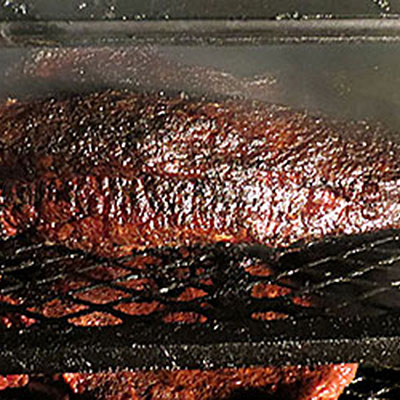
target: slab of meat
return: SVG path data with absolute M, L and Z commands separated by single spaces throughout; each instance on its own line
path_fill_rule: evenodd
M 345 365 L 310 367 L 284 367 L 225 369 L 213 371 L 203 371 L 197 370 L 187 371 L 133 372 L 124 372 L 111 375 L 113 379 L 107 374 L 64 374 L 64 378 L 68 382 L 75 393 L 93 394 L 96 399 L 113 400 L 127 399 L 188 400 L 229 399 L 233 400 L 255 398 L 270 400 L 336 400 L 355 375 L 357 365 L 349 364 Z
M 13 399 L 25 399 L 31 392 L 36 398 L 67 399 L 74 393 L 74 399 L 119 400 L 140 400 L 144 399 L 161 400 L 210 400 L 214 399 L 229 400 L 247 399 L 252 398 L 270 400 L 336 400 L 355 375 L 358 366 L 352 363 L 332 366 L 306 367 L 278 367 L 223 369 L 212 371 L 193 370 L 189 371 L 158 371 L 130 372 L 87 374 L 66 373 L 61 376 L 48 377 L 43 384 L 43 378 L 34 378 L 28 383 L 27 379 L 21 382 L 21 386 L 26 385 L 24 389 L 14 390 Z M 70 390 L 59 383 L 63 379 L 69 386 Z
M 231 101 L 221 102 L 198 101 L 155 95 L 112 91 L 67 99 L 29 102 L 9 102 L 0 108 L 0 210 L 1 237 L 5 239 L 33 226 L 45 240 L 109 256 L 128 254 L 133 249 L 220 241 L 261 243 L 273 246 L 287 245 L 301 239 L 309 240 L 331 234 L 363 232 L 400 225 L 398 146 L 376 138 L 367 125 L 340 125 L 280 107 Z

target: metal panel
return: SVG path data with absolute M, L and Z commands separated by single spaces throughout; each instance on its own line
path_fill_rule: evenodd
M 138 0 L 71 0 L 67 2 L 61 2 L 53 0 L 14 0 L 12 1 L 3 1 L 0 10 L 0 18 L 6 18 L 10 20 L 105 20 L 127 20 L 131 19 L 136 20 L 150 19 L 154 20 L 177 19 L 250 19 L 313 18 L 374 17 L 392 15 L 400 12 L 400 2 L 396 0 L 327 0 L 323 1 L 311 0 L 254 0 L 250 2 L 243 0 Z

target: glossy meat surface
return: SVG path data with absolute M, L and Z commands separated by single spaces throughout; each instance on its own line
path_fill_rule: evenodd
M 132 249 L 221 241 L 262 243 L 272 246 L 284 246 L 299 240 L 310 240 L 332 234 L 349 234 L 399 226 L 400 212 L 398 146 L 377 137 L 367 124 L 339 124 L 277 106 L 236 101 L 214 102 L 192 100 L 184 98 L 116 91 L 109 91 L 90 95 L 31 102 L 9 102 L 0 108 L 0 147 L 1 233 L 3 240 L 32 226 L 46 241 L 109 256 L 128 254 Z
M 210 371 L 193 370 L 189 371 L 151 371 L 86 374 L 66 373 L 61 376 L 48 377 L 44 379 L 39 377 L 32 378 L 29 382 L 26 376 L 8 387 L 15 387 L 17 383 L 25 388 L 8 392 L 14 394 L 11 398 L 21 400 L 27 397 L 42 398 L 114 400 L 172 400 L 210 400 L 214 399 L 227 400 L 233 400 L 253 398 L 269 400 L 337 400 L 342 391 L 353 379 L 357 368 L 355 364 L 342 364 L 333 366 L 303 367 L 298 366 L 253 368 L 225 369 Z M 11 381 L 17 377 L 0 377 L 0 385 L 4 381 Z M 67 385 L 61 385 L 62 379 Z
M 212 371 L 178 371 L 142 372 L 132 373 L 126 372 L 114 374 L 112 381 L 107 374 L 64 374 L 64 377 L 75 393 L 84 393 L 94 394 L 96 399 L 102 400 L 133 399 L 140 399 L 165 400 L 170 399 L 185 400 L 194 399 L 198 400 L 252 398 L 263 398 L 267 400 L 336 400 L 345 388 L 354 377 L 357 367 L 353 363 L 333 366 L 322 366 L 314 368 L 304 367 L 278 367 L 227 369 Z

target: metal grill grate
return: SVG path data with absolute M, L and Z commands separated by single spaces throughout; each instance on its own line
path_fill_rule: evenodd
M 4 339 L 4 356 L 0 361 L 1 373 L 76 371 L 106 369 L 110 367 L 176 367 L 185 368 L 298 363 L 362 361 L 398 363 L 400 293 L 399 289 L 400 237 L 398 231 L 383 231 L 377 233 L 331 239 L 305 246 L 298 245 L 286 250 L 272 250 L 259 246 L 221 244 L 183 249 L 161 249 L 134 253 L 130 258 L 104 259 L 33 241 L 27 235 L 2 244 L 1 252 L 0 309 Z

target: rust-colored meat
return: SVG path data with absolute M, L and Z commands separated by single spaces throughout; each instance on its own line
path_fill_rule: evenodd
M 138 400 L 147 399 L 168 400 L 173 399 L 180 400 L 239 399 L 262 398 L 270 400 L 336 400 L 343 390 L 353 379 L 357 368 L 353 363 L 345 365 L 310 367 L 280 367 L 225 369 L 210 371 L 194 370 L 190 371 L 126 372 L 115 374 L 103 374 L 64 374 L 64 378 L 68 382 L 75 393 L 93 394 L 96 399 L 107 400 L 133 399 Z
M 233 101 L 211 102 L 116 91 L 109 91 L 84 97 L 78 96 L 66 99 L 29 102 L 9 102 L 0 108 L 0 145 L 1 235 L 4 239 L 33 226 L 47 242 L 58 243 L 108 256 L 125 255 L 132 249 L 220 241 L 261 243 L 273 246 L 287 245 L 301 239 L 309 240 L 331 234 L 365 232 L 399 225 L 400 214 L 399 189 L 399 147 L 387 141 L 378 140 L 366 124 L 340 125 L 281 107 Z
M 161 400 L 228 400 L 249 399 L 253 398 L 269 400 L 336 400 L 343 390 L 353 379 L 357 368 L 356 364 L 344 364 L 332 366 L 304 367 L 277 367 L 226 369 L 211 371 L 192 370 L 188 371 L 151 371 L 86 374 L 66 373 L 61 376 L 50 377 L 46 379 L 46 385 L 37 386 L 35 377 L 29 381 L 27 375 L 0 377 L 0 389 L 27 386 L 28 390 L 21 390 L 20 398 L 17 390 L 12 398 L 23 400 L 31 391 L 36 398 L 43 398 L 38 395 L 53 395 L 55 387 L 59 386 L 57 393 L 59 398 L 68 399 L 73 392 L 73 399 L 120 400 L 140 400 L 144 399 Z M 68 386 L 63 388 L 58 382 L 63 379 Z

